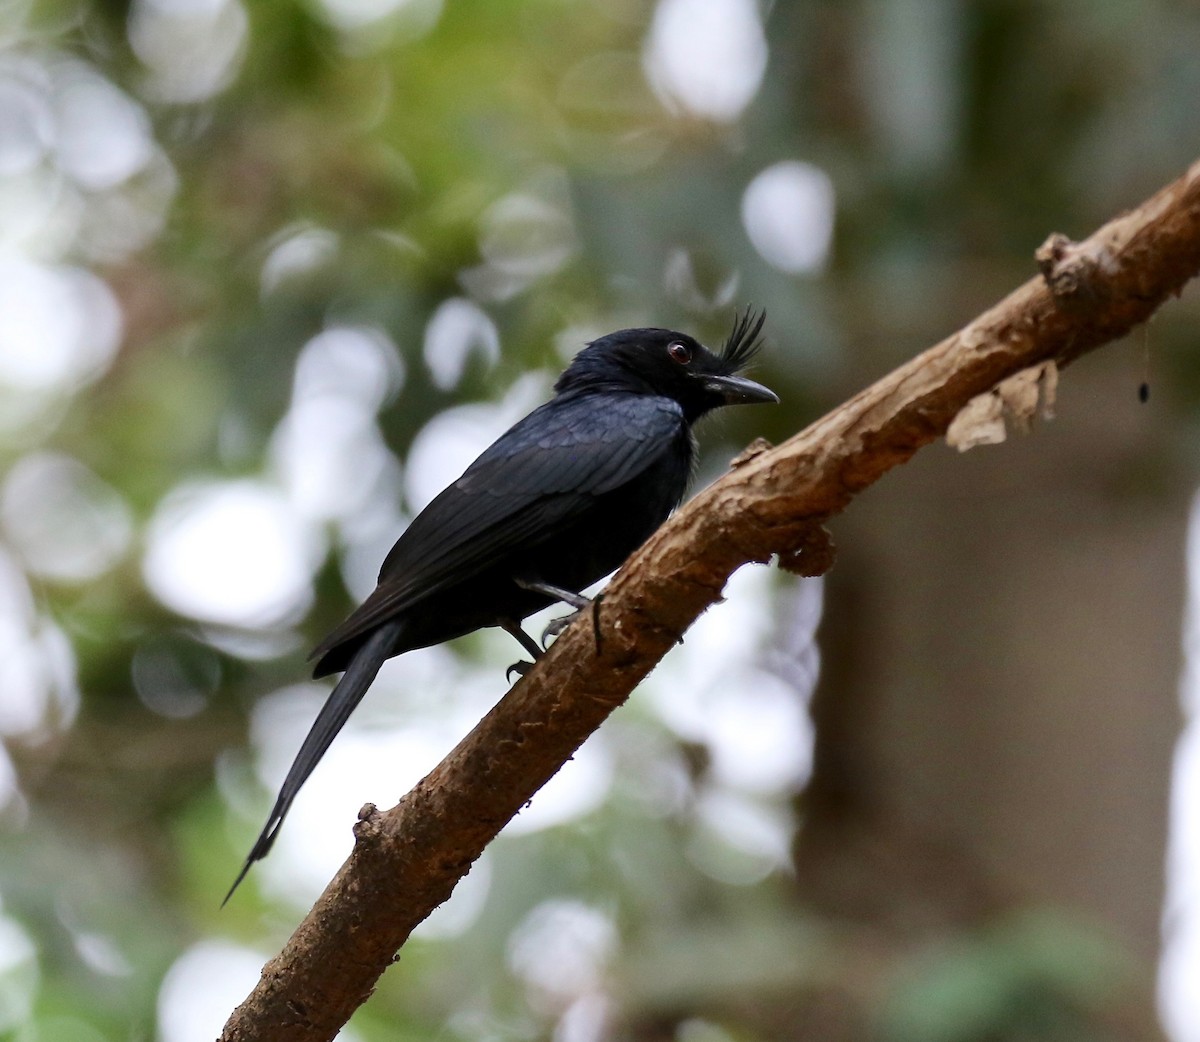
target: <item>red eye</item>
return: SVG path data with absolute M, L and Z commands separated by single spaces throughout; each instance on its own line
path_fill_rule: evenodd
M 682 365 L 686 365 L 691 362 L 692 355 L 691 351 L 687 345 L 681 342 L 676 341 L 670 343 L 667 350 L 671 358 L 678 363 Z

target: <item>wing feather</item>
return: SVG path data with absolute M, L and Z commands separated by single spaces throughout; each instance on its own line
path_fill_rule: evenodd
M 377 590 L 314 650 L 313 658 L 363 634 L 430 595 L 470 579 L 514 549 L 527 549 L 586 511 L 595 498 L 630 481 L 668 452 L 684 421 L 680 405 L 665 397 L 592 395 L 560 396 L 539 408 L 504 434 L 417 516 L 395 544 L 382 565 Z

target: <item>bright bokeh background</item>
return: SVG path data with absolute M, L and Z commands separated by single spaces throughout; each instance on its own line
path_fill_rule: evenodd
M 318 0 L 269 4 L 237 0 L 19 0 L 0 9 L 0 1037 L 191 1042 L 210 1038 L 349 851 L 358 807 L 393 804 L 502 696 L 514 643 L 496 631 L 393 659 L 300 796 L 274 851 L 224 912 L 217 908 L 330 684 L 308 680 L 304 654 L 373 584 L 380 560 L 409 519 L 508 425 L 545 399 L 562 364 L 591 337 L 621 326 L 666 323 L 718 343 L 737 305 L 766 306 L 770 346 L 759 374 L 785 399 L 779 410 L 736 410 L 703 428 L 703 483 L 757 433 L 778 440 L 1028 276 L 1031 251 L 1051 229 L 1080 233 L 1173 176 L 1195 156 L 1200 16 L 1177 5 L 927 2 L 761 4 L 750 0 Z M 917 899 L 890 880 L 906 872 L 871 851 L 833 889 L 812 885 L 803 849 L 808 783 L 855 742 L 813 723 L 815 685 L 852 699 L 843 671 L 819 672 L 823 584 L 753 567 L 518 818 L 408 946 L 404 961 L 341 1037 L 598 1040 L 1152 1038 L 1156 948 L 1083 886 L 1080 901 L 972 871 L 1004 898 L 967 915 L 933 883 Z M 1194 663 L 1182 674 L 1186 720 L 1173 765 L 1164 931 L 1157 1006 L 1174 1042 L 1200 1042 L 1200 770 Z M 1154 395 L 1175 466 L 1158 486 L 1112 493 L 1166 512 L 1196 483 L 1194 297 L 1157 326 L 1172 393 Z M 1164 605 L 1160 629 L 1195 652 L 1195 596 L 1186 616 Z M 868 561 L 869 582 L 888 589 L 887 560 L 850 544 L 842 554 Z M 942 661 L 905 647 L 899 654 L 913 678 L 938 674 Z M 1146 755 L 1121 769 L 1167 776 L 1168 757 Z M 1095 806 L 1096 830 L 1120 837 L 1125 825 Z M 1139 693 L 1173 720 L 1173 690 Z M 934 552 L 920 565 L 929 575 L 954 565 Z

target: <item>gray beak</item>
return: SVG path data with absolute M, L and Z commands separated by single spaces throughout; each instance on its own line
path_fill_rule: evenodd
M 765 386 L 741 376 L 708 375 L 703 378 L 703 385 L 706 390 L 719 396 L 725 404 L 779 403 L 779 397 Z

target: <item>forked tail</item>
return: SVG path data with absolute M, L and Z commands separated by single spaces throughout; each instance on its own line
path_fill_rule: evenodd
M 222 904 L 226 903 L 246 876 L 253 863 L 265 857 L 272 847 L 280 827 L 300 789 L 361 700 L 394 647 L 403 622 L 396 620 L 381 625 L 359 648 L 320 711 L 288 772 L 268 819 Z

